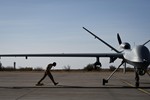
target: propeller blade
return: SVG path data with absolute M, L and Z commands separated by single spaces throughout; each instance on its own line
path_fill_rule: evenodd
M 119 44 L 123 44 L 122 43 L 119 33 L 117 33 L 117 37 Z

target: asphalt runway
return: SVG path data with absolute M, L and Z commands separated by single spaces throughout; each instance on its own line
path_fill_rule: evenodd
M 140 78 L 140 87 L 135 89 L 134 84 L 134 73 L 130 72 L 124 74 L 120 72 L 116 72 L 114 76 L 110 81 L 109 79 L 109 83 L 104 86 L 102 84 L 102 80 L 103 78 L 107 78 L 109 76 L 110 72 L 52 72 L 54 78 L 59 84 L 58 86 L 54 86 L 51 81 L 48 77 L 43 81 L 44 85 L 45 86 L 35 86 L 35 85 L 39 79 L 43 76 L 44 72 L 0 72 L 0 100 L 134 100 L 132 99 L 139 100 L 149 100 L 150 98 L 150 78 L 148 75 L 142 76 Z

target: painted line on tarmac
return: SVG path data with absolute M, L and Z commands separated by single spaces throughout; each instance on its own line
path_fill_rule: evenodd
M 150 96 L 150 92 L 147 91 L 143 89 L 139 88 L 136 89 Z M 134 85 L 124 80 L 121 80 L 122 82 L 132 87 L 136 87 Z

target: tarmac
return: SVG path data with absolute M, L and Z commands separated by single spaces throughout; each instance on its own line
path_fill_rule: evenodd
M 134 72 L 126 72 L 128 73 L 124 74 L 121 72 L 116 72 L 115 74 L 104 87 L 102 84 L 102 80 L 103 78 L 107 78 L 109 76 L 110 72 L 74 72 L 70 71 L 72 72 L 52 72 L 53 75 L 56 82 L 60 83 L 56 86 L 54 86 L 50 79 L 48 77 L 43 81 L 44 85 L 42 86 L 37 86 L 35 85 L 39 79 L 43 76 L 44 72 L 0 72 L 0 100 L 150 100 L 150 78 L 147 74 L 143 76 L 140 77 L 140 86 L 139 88 L 135 88 L 134 83 L 135 85 L 135 76 Z

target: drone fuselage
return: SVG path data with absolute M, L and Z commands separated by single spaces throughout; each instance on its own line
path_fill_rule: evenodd
M 144 75 L 146 73 L 147 69 L 150 64 L 150 53 L 147 47 L 143 45 L 138 45 L 134 47 L 132 48 L 134 49 L 128 49 L 123 51 L 124 53 L 124 59 L 126 63 L 133 65 L 136 70 L 137 72 L 138 70 L 139 75 Z

